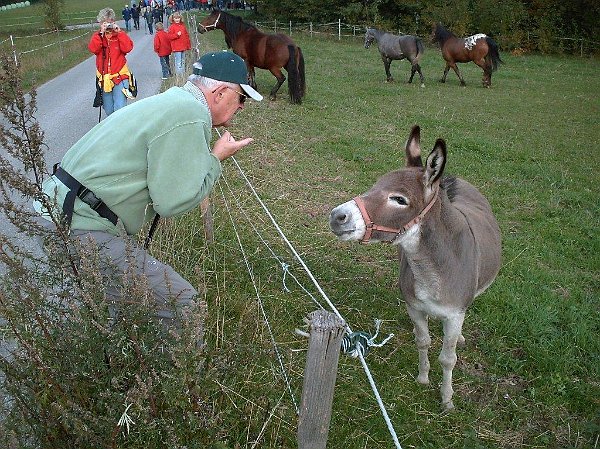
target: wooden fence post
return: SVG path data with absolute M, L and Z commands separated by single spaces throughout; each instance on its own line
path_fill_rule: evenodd
M 298 425 L 298 449 L 325 449 L 326 447 L 332 408 L 332 404 L 341 344 L 345 331 L 345 322 L 333 313 L 322 310 L 309 313 L 309 342 Z
M 210 197 L 207 196 L 200 204 L 200 209 L 203 220 L 204 225 L 205 241 L 206 244 L 212 244 L 214 241 L 214 223 L 210 201 Z

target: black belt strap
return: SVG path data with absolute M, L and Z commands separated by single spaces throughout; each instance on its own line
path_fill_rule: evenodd
M 152 239 L 155 232 L 160 218 L 160 214 L 156 214 L 154 218 L 150 227 L 148 235 L 145 240 L 144 245 L 144 249 L 148 249 Z
M 62 209 L 66 220 L 66 224 L 70 226 L 72 219 L 74 209 L 75 197 L 78 197 L 87 204 L 102 217 L 108 219 L 113 225 L 117 224 L 118 219 L 117 215 L 112 212 L 108 206 L 90 190 L 84 186 L 67 172 L 59 166 L 54 173 L 54 174 L 69 190 L 65 198 Z

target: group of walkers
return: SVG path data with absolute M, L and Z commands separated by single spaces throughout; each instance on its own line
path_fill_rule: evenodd
M 133 50 L 133 42 L 127 33 L 131 28 L 129 22 L 133 18 L 135 30 L 139 30 L 139 5 L 135 5 L 131 8 L 126 5 L 122 13 L 126 26 L 125 32 L 121 30 L 115 21 L 115 12 L 110 8 L 104 8 L 99 13 L 97 19 L 100 26 L 99 31 L 93 34 L 88 45 L 89 50 L 96 55 L 97 83 L 100 100 L 95 105 L 101 105 L 107 116 L 126 105 L 128 100 L 134 97 L 131 91 L 132 74 L 127 65 L 126 55 Z M 173 75 L 169 56 L 173 55 L 175 75 L 182 81 L 185 73 L 185 52 L 191 49 L 191 40 L 180 11 L 175 10 L 168 17 L 169 26 L 166 30 L 161 19 L 156 22 L 156 34 L 154 38 L 154 50 L 159 57 L 163 80 Z M 157 10 L 147 5 L 145 14 L 154 15 Z M 147 20 L 151 35 L 153 20 Z M 142 0 L 140 4 L 146 1 Z
M 183 77 L 185 70 L 185 52 L 191 49 L 191 43 L 189 35 L 180 12 L 176 10 L 169 18 L 169 25 L 168 30 L 164 30 L 163 22 L 156 23 L 156 28 L 157 32 L 154 39 L 154 50 L 158 55 L 160 60 L 162 72 L 162 79 L 166 79 L 172 75 L 169 58 L 173 53 L 175 71 L 177 76 Z

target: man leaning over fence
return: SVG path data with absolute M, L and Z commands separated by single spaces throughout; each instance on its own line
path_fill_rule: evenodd
M 121 297 L 119 281 L 125 274 L 133 272 L 146 278 L 156 304 L 154 314 L 164 325 L 179 327 L 179 317 L 197 301 L 197 290 L 171 267 L 154 258 L 132 239 L 149 221 L 155 226 L 157 214 L 163 217 L 177 216 L 196 208 L 210 192 L 221 173 L 221 162 L 252 142 L 252 138 L 236 139 L 227 131 L 210 147 L 212 127 L 227 126 L 236 113 L 244 109 L 246 97 L 261 101 L 263 97 L 247 84 L 247 68 L 242 58 L 226 51 L 206 54 L 194 65 L 194 73 L 183 87 L 173 87 L 163 93 L 143 99 L 114 114 L 93 128 L 68 150 L 54 174 L 42 184 L 51 204 L 47 210 L 39 203 L 34 204 L 42 225 L 51 230 L 61 221 L 70 228 L 70 237 L 78 241 L 95 243 L 103 260 L 100 269 L 107 282 L 106 294 L 112 302 L 112 317 L 130 299 Z

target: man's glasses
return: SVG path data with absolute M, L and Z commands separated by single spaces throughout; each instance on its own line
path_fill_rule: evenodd
M 231 90 L 232 90 L 238 94 L 239 96 L 239 102 L 240 104 L 244 104 L 246 100 L 247 97 L 248 96 L 228 86 L 224 86 L 226 87 Z

